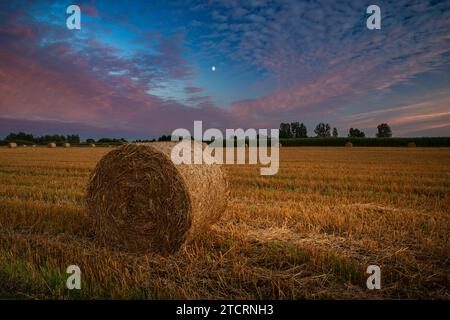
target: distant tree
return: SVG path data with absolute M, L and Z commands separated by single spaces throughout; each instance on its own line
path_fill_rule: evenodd
M 102 138 L 97 141 L 99 143 L 108 144 L 106 143 L 117 144 L 123 144 L 128 142 L 126 139 L 122 138 L 118 139 L 114 138 Z M 150 140 L 136 140 L 136 142 L 147 142 Z
M 86 143 L 93 144 L 96 142 L 95 139 L 89 138 L 90 139 L 86 139 Z
M 307 136 L 307 130 L 306 126 L 302 123 L 301 124 L 298 122 L 295 122 L 291 123 L 291 128 L 292 136 L 296 138 L 306 138 Z
M 319 123 L 316 127 L 314 131 L 316 133 L 317 137 L 330 137 L 331 135 L 330 131 L 331 129 L 330 125 L 327 123 Z
M 171 135 L 167 135 L 166 137 L 166 135 L 162 135 L 162 136 L 158 138 L 158 141 L 171 141 Z
M 282 138 L 292 138 L 293 135 L 291 129 L 291 125 L 288 123 L 282 123 L 280 124 L 279 137 Z
M 299 122 L 293 122 L 290 124 L 291 128 L 292 137 L 297 138 L 298 138 L 300 127 L 300 126 Z
M 157 140 L 153 138 L 154 139 L 142 139 L 144 140 L 139 139 L 132 141 L 135 143 L 141 143 L 154 142 Z M 123 143 L 122 139 L 112 139 L 116 142 L 118 142 Z
M 305 125 L 303 124 L 305 123 L 301 123 L 299 129 L 299 137 L 302 138 L 307 138 L 307 129 Z
M 75 144 L 79 144 L 80 142 L 80 138 L 78 134 L 71 134 L 73 135 L 68 135 L 66 139 L 68 143 Z
M 5 140 L 10 141 L 19 141 L 17 140 L 24 141 L 28 141 L 33 142 L 34 140 L 34 138 L 32 134 L 27 134 L 23 132 L 18 132 L 20 133 L 11 133 L 7 136 Z
M 365 137 L 365 133 L 362 131 L 356 128 L 350 128 L 349 131 L 348 137 L 359 137 L 361 138 Z
M 381 138 L 382 137 L 392 137 L 392 132 L 390 126 L 386 123 L 382 123 L 377 126 L 378 132 L 376 135 L 376 136 Z
M 16 138 L 17 136 L 18 135 L 14 133 L 10 133 L 10 134 L 6 136 L 5 140 L 8 141 L 13 141 L 18 138 Z
M 338 137 L 338 133 L 337 128 L 333 128 L 333 134 L 332 132 L 333 137 Z

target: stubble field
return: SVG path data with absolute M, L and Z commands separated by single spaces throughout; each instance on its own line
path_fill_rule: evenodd
M 91 171 L 99 159 L 111 149 L 103 148 L 20 148 L 14 149 L 0 148 L 0 298 L 43 299 L 47 298 L 124 299 L 261 299 L 345 299 L 450 298 L 450 149 L 426 148 L 281 148 L 280 172 L 274 176 L 259 176 L 259 167 L 250 165 L 226 165 L 231 187 L 231 201 L 223 217 L 208 233 L 173 256 L 134 255 L 101 247 L 95 244 L 84 207 L 85 188 Z M 78 264 L 82 273 L 82 289 L 69 291 L 66 287 L 66 267 Z M 381 269 L 381 290 L 367 290 L 366 285 L 367 265 L 378 265 Z

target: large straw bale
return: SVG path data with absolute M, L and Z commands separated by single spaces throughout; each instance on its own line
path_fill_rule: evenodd
M 96 240 L 103 245 L 110 245 L 129 252 L 170 254 L 176 252 L 184 242 L 190 242 L 196 237 L 208 230 L 210 225 L 218 221 L 226 207 L 228 198 L 228 187 L 225 175 L 220 165 L 212 164 L 174 164 L 171 159 L 171 151 L 176 142 L 157 142 L 141 144 L 128 144 L 112 150 L 99 161 L 91 177 L 87 192 L 87 208 L 91 218 Z

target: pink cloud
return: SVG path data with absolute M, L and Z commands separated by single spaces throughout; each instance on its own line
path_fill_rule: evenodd
M 96 7 L 92 4 L 86 4 L 88 5 L 83 5 L 79 8 L 82 10 L 82 14 L 85 14 L 92 17 L 98 17 L 98 11 Z
M 192 126 L 193 120 L 203 120 L 207 123 L 223 124 L 230 121 L 230 114 L 214 106 L 210 98 L 206 96 L 192 99 L 189 106 L 176 101 L 167 100 L 148 93 L 148 88 L 173 80 L 189 80 L 192 76 L 193 70 L 183 56 L 183 35 L 175 35 L 168 37 L 160 36 L 159 41 L 155 48 L 156 54 L 139 54 L 132 57 L 121 58 L 119 50 L 104 45 L 92 38 L 81 42 L 74 38 L 42 46 L 38 45 L 43 35 L 34 34 L 31 27 L 21 27 L 15 20 L 9 22 L 10 26 L 0 30 L 0 94 L 0 111 L 3 117 L 11 119 L 26 119 L 41 123 L 47 121 L 62 123 L 78 123 L 104 130 L 115 128 L 124 132 L 136 132 L 152 134 L 167 133 L 176 128 Z M 190 86 L 185 89 L 191 93 L 201 92 L 200 88 Z

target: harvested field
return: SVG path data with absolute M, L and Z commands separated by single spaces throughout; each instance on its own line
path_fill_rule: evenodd
M 100 158 L 110 150 L 106 148 L 55 148 L 14 148 L 1 147 L 0 152 L 0 298 L 80 298 L 193 299 L 197 298 L 288 299 L 356 298 L 365 299 L 432 298 L 449 299 L 450 292 L 450 148 L 361 148 L 325 147 L 281 148 L 280 172 L 274 176 L 260 176 L 258 165 L 226 165 L 231 194 L 227 210 L 210 232 L 170 256 L 134 254 L 100 246 L 93 239 L 93 234 L 85 208 L 85 193 L 90 174 Z M 66 267 L 73 264 L 80 266 L 82 273 L 82 290 L 66 290 Z M 365 270 L 369 264 L 381 266 L 382 290 L 367 290 Z

